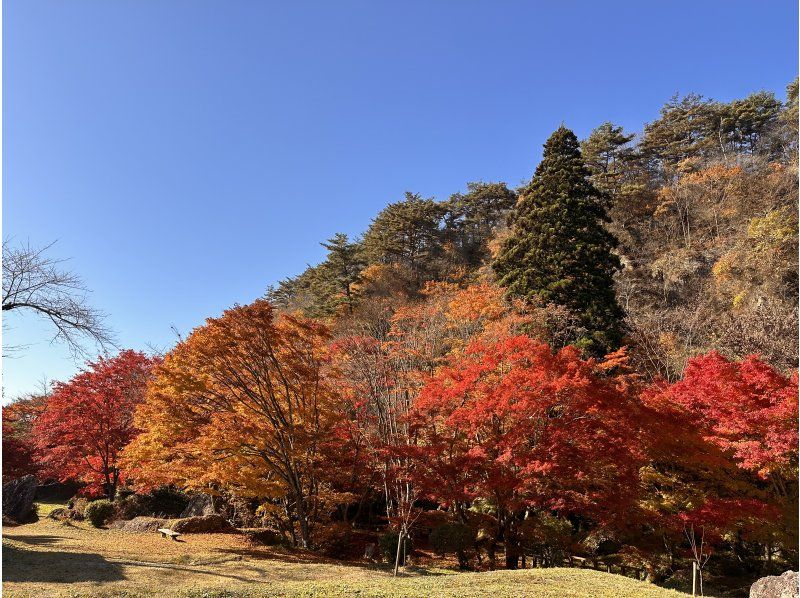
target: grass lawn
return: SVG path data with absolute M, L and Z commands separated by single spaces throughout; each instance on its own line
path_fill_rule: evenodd
M 34 504 L 36 504 L 38 517 L 43 518 L 47 517 L 52 511 L 58 508 L 66 507 L 68 505 L 64 502 L 52 501 L 38 501 Z
M 184 535 L 179 543 L 163 539 L 156 533 L 130 533 L 117 530 L 96 530 L 83 523 L 64 523 L 43 519 L 35 524 L 3 528 L 3 589 L 6 596 L 130 596 L 165 595 L 195 597 L 296 596 L 456 596 L 460 598 L 491 596 L 495 598 L 516 596 L 557 597 L 567 596 L 668 598 L 686 595 L 621 576 L 591 570 L 571 569 L 541 569 L 476 573 L 461 573 L 433 567 L 410 568 L 395 580 L 385 566 L 360 563 L 343 563 L 300 552 L 253 546 L 241 534 L 208 534 Z

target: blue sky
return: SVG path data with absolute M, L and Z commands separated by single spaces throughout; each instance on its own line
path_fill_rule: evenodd
M 443 199 L 476 179 L 517 184 L 531 176 L 545 139 L 562 121 L 581 137 L 606 119 L 638 131 L 673 93 L 697 92 L 724 101 L 766 88 L 783 98 L 785 85 L 797 74 L 797 2 L 679 1 L 642 2 L 384 1 L 127 0 L 5 0 L 3 10 L 3 236 L 42 245 L 58 240 L 50 254 L 65 257 L 92 290 L 91 303 L 107 312 L 122 346 L 141 349 L 172 344 L 171 325 L 185 333 L 230 305 L 249 302 L 263 294 L 268 285 L 320 260 L 325 251 L 317 244 L 338 231 L 359 235 L 383 206 L 402 197 L 406 189 Z M 33 389 L 40 378 L 67 379 L 79 367 L 62 347 L 49 345 L 49 330 L 28 315 L 7 317 L 4 343 L 30 345 L 19 357 L 3 360 L 4 400 Z

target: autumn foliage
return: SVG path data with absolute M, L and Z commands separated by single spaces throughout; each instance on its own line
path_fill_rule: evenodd
M 68 382 L 56 384 L 43 412 L 36 420 L 32 433 L 43 474 L 59 480 L 76 480 L 86 484 L 86 491 L 91 494 L 104 494 L 113 499 L 118 485 L 125 480 L 125 472 L 120 466 L 119 458 L 122 450 L 138 433 L 133 421 L 134 410 L 143 399 L 153 360 L 140 353 L 128 350 L 112 358 L 97 360 Z
M 269 499 L 264 507 L 283 510 L 298 521 L 298 542 L 310 546 L 311 530 L 324 491 L 324 465 L 321 461 L 321 447 L 331 433 L 340 413 L 330 380 L 325 376 L 328 359 L 326 329 L 320 324 L 301 318 L 276 314 L 265 300 L 233 308 L 219 318 L 211 319 L 174 348 L 156 369 L 145 402 L 137 412 L 136 423 L 145 430 L 126 450 L 126 460 L 135 471 L 137 486 L 146 487 L 159 483 L 172 483 L 186 488 L 203 489 L 228 488 L 243 495 Z
M 723 105 L 695 96 L 672 100 L 639 139 L 606 122 L 581 143 L 563 126 L 553 139 L 569 151 L 567 170 L 556 152 L 520 196 L 501 183 L 479 183 L 443 202 L 410 193 L 378 214 L 361 240 L 338 234 L 325 243 L 326 260 L 269 290 L 266 297 L 208 319 L 162 357 L 152 359 L 133 350 L 97 360 L 49 394 L 16 402 L 3 408 L 3 478 L 34 473 L 42 479 L 77 481 L 86 493 L 114 498 L 117 491 L 204 492 L 247 512 L 249 525 L 264 525 L 297 547 L 346 552 L 356 526 L 387 531 L 377 542 L 401 555 L 405 539 L 430 536 L 455 549 L 461 567 L 495 567 L 500 549 L 510 569 L 532 556 L 549 567 L 574 554 L 644 570 L 654 582 L 680 572 L 690 549 L 690 533 L 702 533 L 708 550 L 727 554 L 729 566 L 753 576 L 769 569 L 774 558 L 795 569 L 797 560 L 798 455 L 796 129 L 787 130 L 783 118 L 797 112 L 795 84 L 791 106 L 764 94 Z

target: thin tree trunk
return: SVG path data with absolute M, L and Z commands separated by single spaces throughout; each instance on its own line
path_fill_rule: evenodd
M 401 553 L 401 549 L 404 538 L 404 534 L 401 528 L 400 534 L 399 532 L 398 536 L 398 540 L 396 553 L 396 557 L 393 574 L 396 578 L 398 572 Z

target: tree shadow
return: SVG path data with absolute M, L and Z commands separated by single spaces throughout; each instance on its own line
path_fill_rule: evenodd
M 278 550 L 271 550 L 267 547 L 250 549 L 234 548 L 218 548 L 217 552 L 226 554 L 235 555 L 243 559 L 274 561 L 290 564 L 329 565 L 361 569 L 376 572 L 391 572 L 393 568 L 393 563 L 362 560 L 336 559 L 308 551 Z M 431 570 L 425 566 L 409 565 L 401 568 L 399 576 L 433 576 L 446 575 L 446 572 Z
M 107 560 L 99 554 L 89 553 L 74 553 L 55 551 L 37 551 L 21 549 L 4 542 L 2 558 L 4 582 L 67 583 L 120 581 L 125 579 L 121 566 Z
M 64 538 L 59 536 L 41 535 L 14 535 L 13 540 L 32 545 L 51 545 L 57 543 L 55 542 Z

